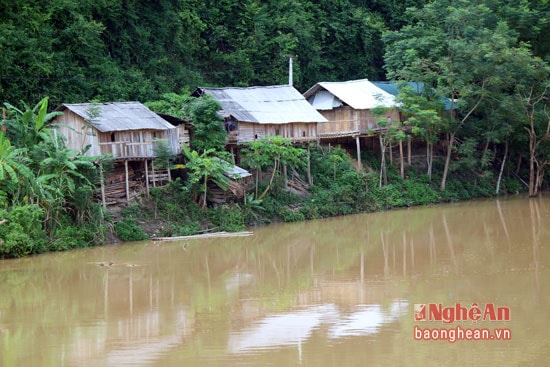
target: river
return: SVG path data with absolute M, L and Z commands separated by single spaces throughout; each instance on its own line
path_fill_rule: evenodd
M 0 261 L 0 366 L 52 366 L 321 366 L 547 366 L 550 356 L 550 198 L 513 198 L 448 204 L 350 216 L 292 224 L 277 224 L 255 229 L 253 236 L 180 241 L 145 241 Z

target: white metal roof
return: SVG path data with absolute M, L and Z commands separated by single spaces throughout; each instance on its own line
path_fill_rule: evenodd
M 385 107 L 390 108 L 398 106 L 394 96 L 378 87 L 366 79 L 341 82 L 321 82 L 316 84 L 303 94 L 313 107 L 319 110 L 328 110 L 342 105 L 342 102 L 355 109 L 371 109 L 377 107 Z
M 222 106 L 224 115 L 230 115 L 239 121 L 256 123 L 261 124 L 280 124 L 301 122 L 308 123 L 326 122 L 327 120 L 314 108 L 305 99 L 295 88 L 289 85 L 281 85 L 277 86 L 260 86 L 244 88 L 229 87 L 223 88 L 211 88 L 199 87 L 200 92 L 212 95 Z
M 91 103 L 69 104 L 63 104 L 56 109 L 58 111 L 69 110 L 86 120 L 90 120 L 90 111 L 94 108 L 98 108 L 98 115 L 92 119 L 92 125 L 101 132 L 105 132 L 135 130 L 166 130 L 175 129 L 175 127 L 159 116 L 144 105 L 138 102 L 109 102 L 105 103 Z

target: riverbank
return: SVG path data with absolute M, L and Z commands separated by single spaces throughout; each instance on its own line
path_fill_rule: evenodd
M 202 193 L 199 187 L 188 180 L 176 180 L 163 187 L 151 188 L 149 195 L 138 196 L 135 201 L 117 211 L 105 211 L 99 203 L 93 201 L 93 191 L 88 191 L 78 197 L 82 204 L 78 211 L 65 211 L 56 217 L 42 205 L 28 204 L 0 211 L 0 218 L 6 221 L 0 227 L 0 258 L 21 257 L 40 253 L 155 238 L 190 236 L 216 232 L 243 232 L 252 228 L 278 222 L 295 222 L 346 215 L 381 211 L 389 209 L 467 200 L 495 196 L 496 176 L 489 169 L 481 172 L 457 163 L 448 177 L 446 191 L 439 190 L 440 176 L 428 177 L 421 162 L 415 162 L 405 168 L 405 178 L 401 178 L 398 167 L 390 165 L 387 170 L 387 183 L 382 185 L 378 157 L 363 160 L 367 170 L 357 170 L 350 155 L 343 149 L 333 148 L 328 151 L 321 149 L 311 149 L 310 170 L 295 169 L 292 177 L 287 177 L 281 172 L 275 175 L 268 169 L 247 187 L 245 196 L 233 196 L 224 203 L 203 205 Z M 501 183 L 500 195 L 522 192 L 524 187 L 516 175 L 505 175 Z M 301 182 L 311 182 L 305 190 L 293 190 L 292 180 L 297 175 Z M 435 160 L 433 172 L 442 172 L 442 162 Z M 48 229 L 46 223 L 56 226 Z
M 380 178 L 374 167 L 369 174 L 355 169 L 352 160 L 348 158 L 340 163 L 336 170 L 327 175 L 326 167 L 313 167 L 313 184 L 309 187 L 306 195 L 298 195 L 286 187 L 282 177 L 278 177 L 269 193 L 260 201 L 236 200 L 219 205 L 201 208 L 177 182 L 164 187 L 153 189 L 151 198 L 131 205 L 124 209 L 114 218 L 116 235 L 120 241 L 146 240 L 151 238 L 187 236 L 215 232 L 235 232 L 246 231 L 255 227 L 280 222 L 295 222 L 346 215 L 387 210 L 398 208 L 469 200 L 496 196 L 494 176 L 489 174 L 482 176 L 462 170 L 456 170 L 450 174 L 446 190 L 442 191 L 438 190 L 438 177 L 434 176 L 431 180 L 416 167 L 412 166 L 408 168 L 406 178 L 402 180 L 396 167 L 389 167 L 388 172 L 388 184 L 380 187 Z M 500 195 L 515 194 L 523 191 L 521 181 L 513 177 L 506 177 L 501 184 Z

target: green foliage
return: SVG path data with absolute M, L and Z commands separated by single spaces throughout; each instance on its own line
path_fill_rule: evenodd
M 182 95 L 174 93 L 166 93 L 161 96 L 161 99 L 156 101 L 146 102 L 145 104 L 148 108 L 157 113 L 161 113 L 180 118 L 181 119 L 186 119 L 188 116 L 185 115 L 185 106 L 189 104 L 193 100 L 191 96 L 186 95 Z
M 289 139 L 284 138 L 280 136 L 265 136 L 259 140 L 248 143 L 242 150 L 242 161 L 244 165 L 258 172 L 264 168 L 271 168 L 271 173 L 269 182 L 262 194 L 258 195 L 258 187 L 260 183 L 257 179 L 256 184 L 256 197 L 260 200 L 266 195 L 271 188 L 275 179 L 279 174 L 281 167 L 284 166 L 299 168 L 303 167 L 305 162 L 305 157 L 307 153 L 306 149 L 294 147 Z
M 250 0 L 235 2 L 207 0 L 203 1 L 157 1 L 137 0 L 130 3 L 118 0 L 85 2 L 44 0 L 40 2 L 3 1 L 0 31 L 0 63 L 4 75 L 0 81 L 0 94 L 8 101 L 35 101 L 49 94 L 55 104 L 71 102 L 125 100 L 156 101 L 167 93 L 181 93 L 201 85 L 269 85 L 285 83 L 288 77 L 287 55 L 299 55 L 294 60 L 294 80 L 299 90 L 305 90 L 320 80 L 385 79 L 383 67 L 384 46 L 380 36 L 387 28 L 396 31 L 412 24 L 419 24 L 412 32 L 420 41 L 421 49 L 408 47 L 402 58 L 405 62 L 423 57 L 430 49 L 437 50 L 441 45 L 431 23 L 411 15 L 407 8 L 423 9 L 426 4 L 433 3 L 442 9 L 443 15 L 436 19 L 452 28 L 469 17 L 451 10 L 466 8 L 471 2 L 459 2 L 415 0 L 391 1 L 270 1 Z M 496 0 L 482 2 L 492 16 L 492 22 L 505 21 L 521 40 L 530 43 L 535 55 L 545 58 L 550 50 L 547 1 L 527 1 L 515 2 Z M 447 13 L 457 22 L 442 21 Z M 433 38 L 422 38 L 422 28 Z M 437 69 L 429 69 L 428 74 L 437 75 Z
M 154 143 L 153 148 L 154 153 L 155 157 L 154 164 L 157 167 L 162 168 L 166 168 L 171 169 L 171 162 L 170 162 L 173 157 L 173 153 L 166 140 L 157 139 Z
M 207 94 L 191 101 L 186 107 L 186 113 L 189 117 L 194 127 L 194 134 L 191 143 L 191 149 L 203 153 L 210 150 L 217 151 L 222 151 L 225 146 L 225 142 L 227 134 L 223 126 L 223 118 L 217 113 L 222 109 L 220 103 L 211 96 Z
M 136 241 L 148 239 L 147 235 L 139 225 L 137 224 L 135 219 L 127 215 L 123 220 L 116 223 L 115 226 L 117 236 L 120 240 L 125 241 Z
M 44 220 L 45 213 L 41 208 L 36 205 L 15 206 L 12 210 L 0 210 L 0 218 L 7 221 L 0 226 L 0 258 L 20 257 L 45 251 L 47 236 L 42 224 Z
M 305 215 L 299 210 L 295 210 L 286 206 L 281 206 L 277 211 L 277 216 L 282 220 L 285 222 L 295 222 L 304 221 L 305 219 Z
M 208 181 L 211 180 L 219 187 L 223 190 L 227 190 L 229 183 L 229 179 L 224 175 L 229 166 L 229 163 L 215 156 L 210 155 L 216 152 L 212 149 L 207 150 L 200 154 L 196 151 L 190 151 L 184 148 L 183 154 L 187 160 L 186 167 L 189 172 L 189 184 L 192 191 L 198 191 L 202 196 L 202 208 L 206 207 L 208 190 Z
M 240 206 L 236 204 L 225 204 L 217 206 L 213 208 L 209 209 L 209 218 L 219 231 L 236 232 L 243 231 L 245 228 L 245 218 L 242 210 Z
M 439 191 L 430 186 L 427 177 L 424 179 L 412 179 L 403 181 L 403 188 L 406 195 L 411 206 L 412 205 L 424 205 L 428 204 L 437 203 L 441 201 Z

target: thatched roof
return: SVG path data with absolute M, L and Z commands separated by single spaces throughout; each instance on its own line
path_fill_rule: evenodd
M 144 105 L 138 102 L 108 102 L 106 103 L 94 103 L 62 104 L 55 111 L 63 111 L 68 110 L 91 122 L 94 127 L 101 132 L 106 132 L 136 130 L 168 130 L 176 128 Z M 91 117 L 90 112 L 97 108 L 98 116 Z

